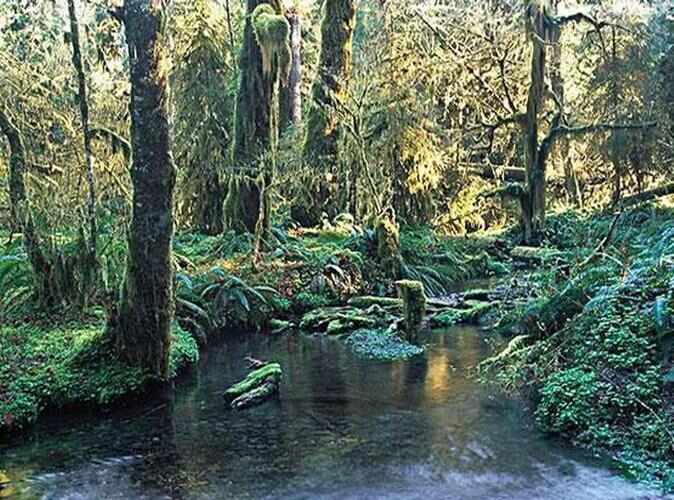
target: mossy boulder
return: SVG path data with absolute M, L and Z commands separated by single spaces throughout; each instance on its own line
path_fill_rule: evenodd
M 487 302 L 468 300 L 462 304 L 464 307 L 455 307 L 449 308 L 431 317 L 429 321 L 432 328 L 438 328 L 449 327 L 457 324 L 466 323 L 477 323 L 481 317 L 493 308 L 495 304 L 491 302 Z
M 363 309 L 348 306 L 340 307 L 329 307 L 316 309 L 304 315 L 300 323 L 300 329 L 307 332 L 324 332 L 330 335 L 337 335 L 346 333 L 361 328 L 367 328 L 386 327 L 396 321 L 397 317 L 393 315 L 377 304 L 375 304 L 367 308 Z

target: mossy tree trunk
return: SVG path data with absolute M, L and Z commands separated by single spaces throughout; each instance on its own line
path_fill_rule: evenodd
M 12 231 L 21 231 L 23 235 L 23 245 L 31 264 L 37 294 L 42 300 L 51 296 L 49 292 L 51 288 L 50 278 L 51 264 L 42 251 L 40 243 L 28 205 L 25 177 L 27 163 L 24 142 L 20 132 L 11 120 L 5 108 L 0 105 L 0 130 L 6 138 L 9 145 L 10 154 L 9 161 L 9 190 Z
M 334 169 L 338 159 L 338 144 L 340 136 L 340 130 L 337 113 L 339 104 L 344 101 L 352 71 L 352 40 L 355 21 L 355 0 L 326 0 L 325 11 L 321 27 L 322 37 L 318 73 L 312 89 L 312 98 L 307 119 L 307 132 L 304 148 L 305 163 L 313 169 L 311 186 L 306 202 L 306 214 L 310 222 L 315 224 L 320 221 L 321 213 L 325 211 L 330 216 L 336 215 L 337 207 L 326 206 L 331 196 L 328 184 L 328 176 L 330 169 Z
M 290 126 L 297 126 L 301 123 L 302 114 L 301 78 L 302 72 L 301 49 L 302 36 L 301 38 L 301 17 L 295 12 L 290 12 L 286 15 L 290 28 L 290 37 L 291 59 L 289 74 L 287 82 L 281 86 L 279 103 L 280 109 L 280 126 L 281 132 Z
M 570 152 L 570 140 L 564 136 L 559 139 L 559 155 L 563 166 L 564 174 L 564 183 L 568 201 L 578 208 L 582 205 L 582 196 L 578 179 Z M 561 40 L 561 30 L 557 29 L 552 32 L 551 40 L 552 46 L 551 74 L 550 77 L 552 90 L 559 101 L 562 107 L 564 107 L 565 101 L 565 82 L 562 70 L 562 60 L 563 52 Z M 556 16 L 560 0 L 553 0 L 554 12 Z
M 662 60 L 660 71 L 665 92 L 664 93 L 664 97 L 668 112 L 670 124 L 669 128 L 671 137 L 674 138 L 674 85 L 672 85 L 672 81 L 674 81 L 674 23 L 670 23 L 668 39 L 669 44 L 669 48 Z
M 395 211 L 390 206 L 379 215 L 376 221 L 375 231 L 377 244 L 377 257 L 387 277 L 396 280 L 401 277 L 403 260 L 401 255 L 399 226 L 396 220 Z
M 84 274 L 82 296 L 83 304 L 87 300 L 89 293 L 95 282 L 97 270 L 97 232 L 96 209 L 96 195 L 94 171 L 94 159 L 92 149 L 92 135 L 90 131 L 88 96 L 86 80 L 82 59 L 78 20 L 74 0 L 68 0 L 68 8 L 70 24 L 70 38 L 72 50 L 72 60 L 78 82 L 78 96 L 83 136 L 84 153 L 86 165 L 86 174 L 88 189 L 87 211 L 89 228 L 85 261 L 81 269 Z
M 536 241 L 540 236 L 544 228 L 545 220 L 545 201 L 546 179 L 545 164 L 539 157 L 539 119 L 544 103 L 546 62 L 546 44 L 549 39 L 548 18 L 546 13 L 549 9 L 548 0 L 530 0 L 528 11 L 528 23 L 529 35 L 532 45 L 530 76 L 527 101 L 525 144 L 525 159 L 527 194 L 527 207 L 523 206 L 523 220 L 525 241 L 529 242 Z
M 162 27 L 165 15 L 163 2 L 156 0 L 127 0 L 124 9 L 125 27 L 130 58 L 131 98 L 131 129 L 133 157 L 132 169 L 133 195 L 132 220 L 129 232 L 127 267 L 119 309 L 112 312 L 109 327 L 118 356 L 130 363 L 141 367 L 161 378 L 167 377 L 170 342 L 170 327 L 174 311 L 171 241 L 173 234 L 173 194 L 176 175 L 170 148 L 169 123 L 167 108 L 167 77 L 162 68 Z
M 22 231 L 23 227 L 26 198 L 25 176 L 26 166 L 26 161 L 24 144 L 19 130 L 13 124 L 4 107 L 0 107 L 0 130 L 6 138 L 9 146 L 10 155 L 9 158 L 9 179 L 10 219 L 11 229 L 14 231 Z
M 406 280 L 396 281 L 399 296 L 402 300 L 403 306 L 403 320 L 402 324 L 407 341 L 416 341 L 422 326 L 427 306 L 424 288 L 423 284 L 418 281 Z
M 243 41 L 239 57 L 240 74 L 234 121 L 234 137 L 232 155 L 234 171 L 230 178 L 224 212 L 225 223 L 228 228 L 243 232 L 255 233 L 259 215 L 268 211 L 259 209 L 265 202 L 262 198 L 261 184 L 258 179 L 262 173 L 265 185 L 269 186 L 272 182 L 271 151 L 278 132 L 278 118 L 274 108 L 274 94 L 279 78 L 279 66 L 287 66 L 281 70 L 287 71 L 290 60 L 279 62 L 276 52 L 279 48 L 271 40 L 268 49 L 268 62 L 263 61 L 263 49 L 257 40 L 253 17 L 254 10 L 262 5 L 269 5 L 280 19 L 283 8 L 278 0 L 247 0 L 247 14 L 244 29 Z M 271 222 L 266 219 L 263 223 L 267 232 Z M 287 46 L 287 33 L 283 43 Z M 283 18 L 286 28 L 288 22 Z

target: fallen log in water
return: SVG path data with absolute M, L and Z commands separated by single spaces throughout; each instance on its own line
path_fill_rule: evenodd
M 250 363 L 254 370 L 247 375 L 245 379 L 233 385 L 226 390 L 224 394 L 225 401 L 234 409 L 244 409 L 261 403 L 278 394 L 281 376 L 282 372 L 281 367 L 278 363 L 265 363 L 254 359 L 255 363 Z

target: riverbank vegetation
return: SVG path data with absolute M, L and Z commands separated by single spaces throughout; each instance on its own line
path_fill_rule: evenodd
M 47 410 L 108 405 L 169 381 L 198 360 L 199 353 L 234 330 L 272 335 L 326 335 L 338 337 L 357 355 L 377 363 L 425 355 L 418 333 L 463 323 L 480 324 L 495 354 L 476 369 L 483 381 L 530 400 L 541 430 L 613 457 L 627 474 L 674 490 L 674 86 L 674 13 L 668 1 L 515 0 L 458 2 L 254 0 L 244 2 L 124 0 L 29 2 L 16 0 L 0 6 L 0 435 L 25 429 Z M 262 378 L 235 397 L 256 402 L 278 392 L 282 367 L 262 359 Z

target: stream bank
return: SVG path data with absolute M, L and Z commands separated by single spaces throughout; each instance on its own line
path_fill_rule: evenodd
M 26 439 L 0 447 L 0 468 L 10 477 L 16 500 L 53 499 L 204 499 L 211 498 L 338 499 L 378 498 L 387 499 L 519 499 L 622 500 L 667 498 L 656 490 L 624 480 L 601 461 L 541 435 L 521 401 L 504 397 L 495 389 L 478 383 L 472 375 L 475 365 L 492 353 L 484 333 L 473 327 L 456 327 L 423 335 L 424 354 L 405 361 L 378 363 L 355 357 L 340 340 L 323 336 L 273 336 L 251 333 L 229 335 L 227 345 L 213 341 L 192 374 L 179 381 L 173 399 L 148 401 L 139 407 L 123 408 L 103 417 L 42 419 Z M 242 378 L 248 371 L 245 356 L 277 360 L 284 368 L 280 399 L 243 412 L 225 411 L 221 395 L 224 387 Z

